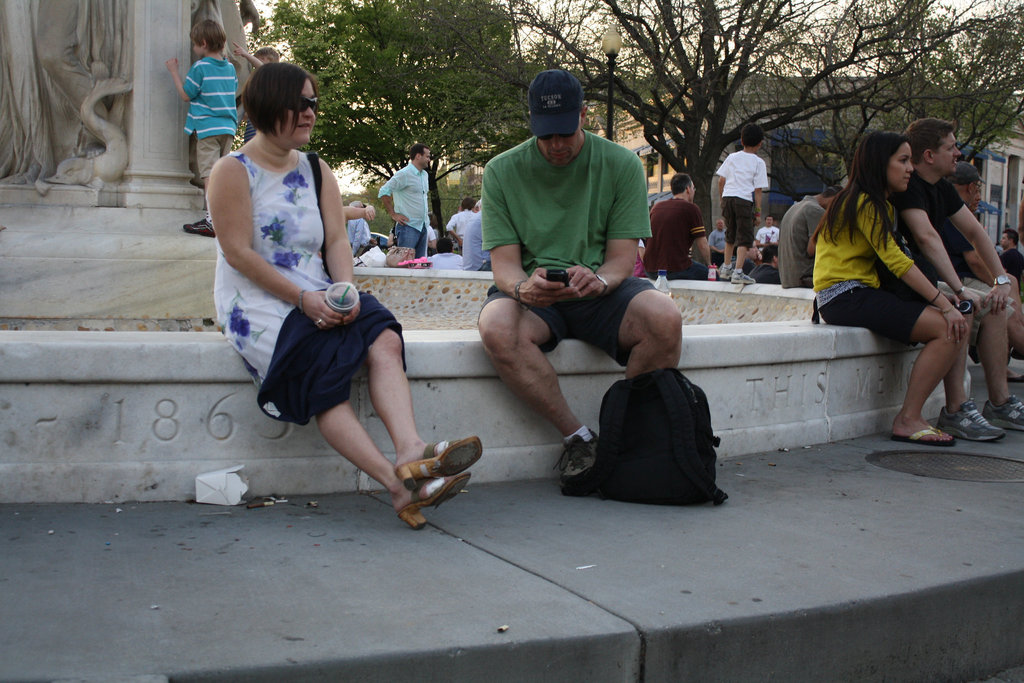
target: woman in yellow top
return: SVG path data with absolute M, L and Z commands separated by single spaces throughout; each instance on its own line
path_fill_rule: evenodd
M 830 324 L 864 327 L 896 341 L 925 344 L 912 370 L 902 408 L 893 422 L 892 440 L 940 446 L 953 446 L 955 438 L 933 427 L 922 417 L 923 404 L 955 362 L 969 328 L 959 310 L 928 280 L 901 249 L 895 235 L 895 209 L 888 201 L 889 195 L 906 190 L 913 169 L 910 144 L 904 135 L 888 132 L 875 132 L 863 137 L 855 153 L 847 186 L 836 196 L 819 225 L 814 270 L 814 286 L 820 317 Z M 881 288 L 876 266 L 880 263 L 921 296 L 919 301 L 907 301 Z

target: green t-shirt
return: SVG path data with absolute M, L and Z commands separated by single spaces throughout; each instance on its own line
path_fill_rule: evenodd
M 493 158 L 484 169 L 482 194 L 482 228 L 484 249 L 511 244 L 521 244 L 523 269 L 530 275 L 536 267 L 561 268 L 583 265 L 595 271 L 604 263 L 606 243 L 608 239 L 645 239 L 651 235 L 644 170 L 638 157 L 627 149 L 587 132 L 585 142 L 578 157 L 565 167 L 554 166 L 540 154 L 535 137 Z

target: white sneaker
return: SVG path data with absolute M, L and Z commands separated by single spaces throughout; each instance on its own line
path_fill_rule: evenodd
M 740 284 L 744 285 L 757 283 L 754 279 L 741 271 L 734 271 L 731 276 L 730 280 L 732 284 Z
M 731 265 L 724 265 L 718 269 L 718 274 L 719 280 L 727 280 L 731 275 L 734 269 Z

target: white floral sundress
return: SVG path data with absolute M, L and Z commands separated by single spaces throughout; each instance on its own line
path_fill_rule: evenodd
M 292 170 L 284 173 L 271 172 L 257 165 L 242 153 L 234 152 L 229 155 L 237 159 L 247 168 L 254 221 L 252 247 L 283 275 L 302 289 L 323 290 L 330 284 L 320 254 L 324 233 L 310 164 L 307 155 L 300 152 L 298 165 Z M 224 334 L 242 356 L 255 379 L 265 379 L 283 321 L 295 307 L 262 289 L 229 265 L 218 244 L 214 292 L 216 313 Z

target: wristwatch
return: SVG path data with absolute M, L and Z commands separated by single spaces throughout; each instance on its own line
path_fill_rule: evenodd
M 602 295 L 607 291 L 609 286 L 607 280 L 602 276 L 594 272 L 595 277 L 605 286 L 601 293 Z
M 1010 284 L 1010 279 L 1008 275 L 1004 274 L 1000 274 L 995 278 L 993 286 L 997 286 L 1006 284 Z

